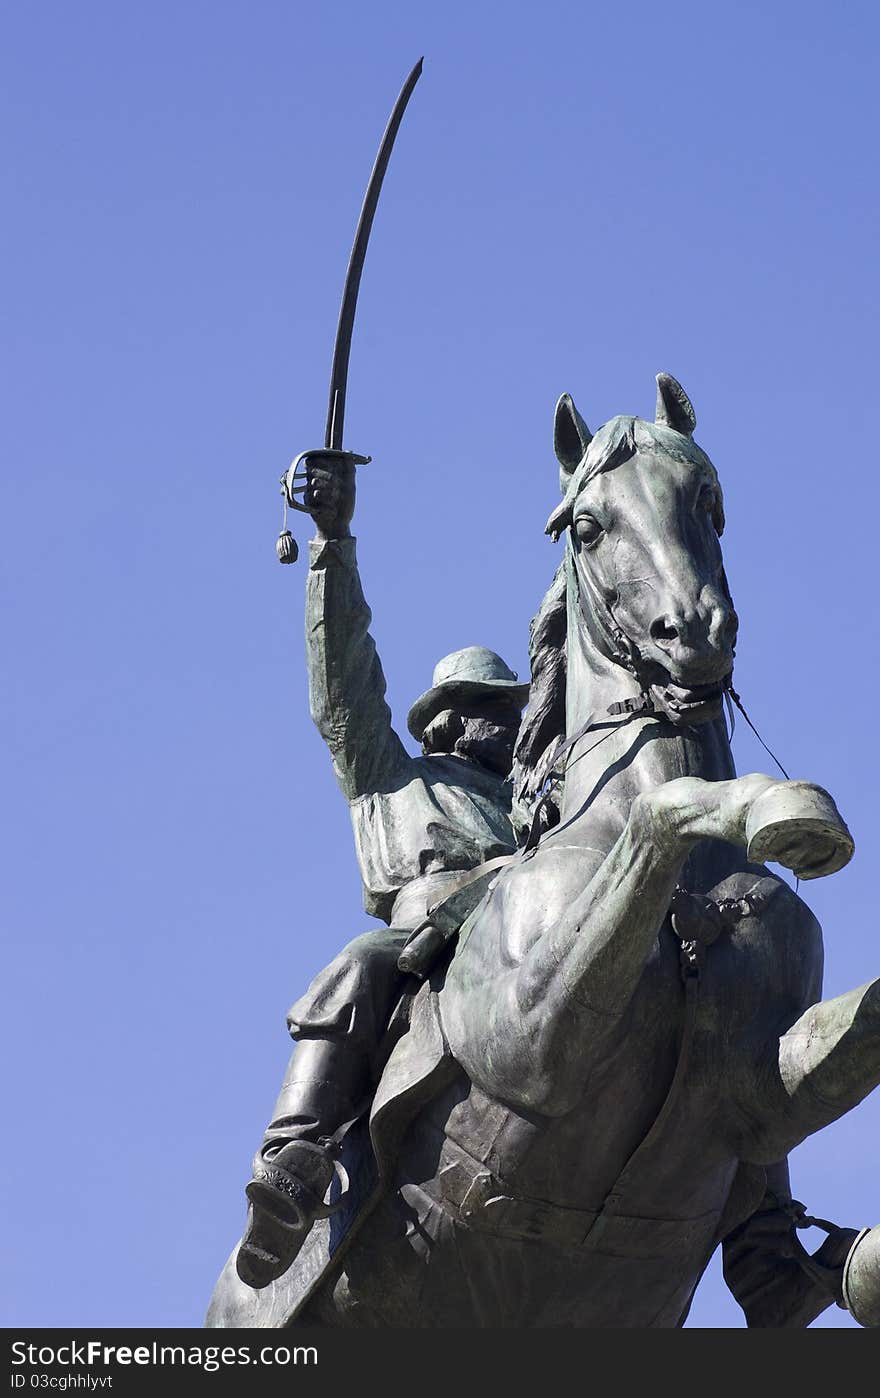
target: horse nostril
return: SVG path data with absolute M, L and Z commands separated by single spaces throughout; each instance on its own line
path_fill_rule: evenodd
M 711 645 L 732 647 L 736 639 L 738 628 L 738 617 L 734 610 L 726 608 L 715 613 L 709 631 L 709 638 Z
M 659 617 L 650 625 L 650 635 L 653 640 L 660 645 L 672 643 L 679 638 L 679 629 L 666 617 Z

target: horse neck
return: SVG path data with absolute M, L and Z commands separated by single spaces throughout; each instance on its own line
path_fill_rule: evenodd
M 562 809 L 563 823 L 584 821 L 585 842 L 589 843 L 589 828 L 598 818 L 623 822 L 635 796 L 680 776 L 695 776 L 710 780 L 723 780 L 735 776 L 735 767 L 723 717 L 696 725 L 680 726 L 648 716 L 622 721 L 626 714 L 609 714 L 610 706 L 631 699 L 638 699 L 642 691 L 633 673 L 604 655 L 590 635 L 578 613 L 579 601 L 569 593 L 566 729 L 570 738 L 588 723 L 596 724 L 579 740 L 566 759 Z

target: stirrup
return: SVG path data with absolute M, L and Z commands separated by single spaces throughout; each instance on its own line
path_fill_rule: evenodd
M 332 1146 L 313 1142 L 297 1140 L 287 1144 L 296 1146 L 298 1153 L 305 1150 L 315 1153 L 332 1168 L 333 1176 L 326 1187 L 330 1187 L 334 1178 L 339 1182 L 340 1196 L 329 1204 L 295 1171 L 277 1163 L 277 1158 L 262 1163 L 255 1172 L 245 1191 L 250 1200 L 270 1212 L 281 1222 L 290 1227 L 303 1229 L 311 1227 L 312 1223 L 335 1214 L 343 1205 L 351 1188 L 349 1175 Z M 292 1205 L 295 1216 L 291 1219 L 278 1209 L 278 1194 L 284 1195 L 284 1205 Z M 279 1154 L 284 1154 L 285 1146 Z

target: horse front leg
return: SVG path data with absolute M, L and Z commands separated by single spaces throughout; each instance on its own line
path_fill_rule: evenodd
M 590 1064 L 600 1061 L 628 1006 L 664 920 L 685 858 L 699 840 L 714 838 L 746 846 L 751 808 L 769 789 L 786 785 L 761 774 L 720 782 L 683 777 L 634 798 L 622 835 L 605 857 L 583 848 L 549 848 L 505 871 L 493 896 L 478 908 L 465 927 L 441 997 L 441 1013 L 452 1051 L 474 1080 L 491 1095 L 548 1115 L 564 1115 L 579 1100 Z

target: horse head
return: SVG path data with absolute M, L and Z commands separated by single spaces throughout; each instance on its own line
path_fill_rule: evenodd
M 732 673 L 737 620 L 726 581 L 719 539 L 724 525 L 722 493 L 714 465 L 691 437 L 697 421 L 686 393 L 668 374 L 658 375 L 657 415 L 654 424 L 635 417 L 614 417 L 593 436 L 568 394 L 561 396 L 556 408 L 554 440 L 564 494 L 546 529 L 555 539 L 566 531 L 569 604 L 581 632 L 581 643 L 599 659 L 626 670 L 674 721 L 697 722 L 717 716 Z

